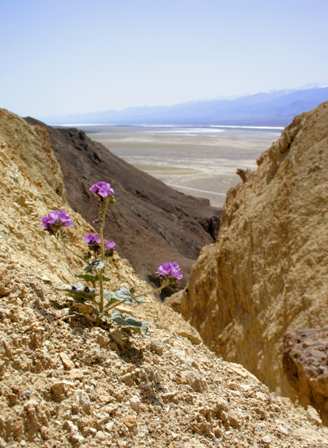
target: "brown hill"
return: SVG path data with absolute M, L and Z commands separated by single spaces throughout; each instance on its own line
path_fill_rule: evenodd
M 67 299 L 58 288 L 63 282 L 72 280 L 69 264 L 74 271 L 80 267 L 81 237 L 91 227 L 65 203 L 65 190 L 61 169 L 55 158 L 47 130 L 41 127 L 33 127 L 9 112 L 0 109 L 0 195 L 3 205 L 0 210 L 0 377 L 0 447 L 52 448 L 84 446 L 90 448 L 142 448 L 159 447 L 182 448 L 228 448 L 269 447 L 328 448 L 328 431 L 320 426 L 320 420 L 313 409 L 306 410 L 294 408 L 288 400 L 276 397 L 252 375 L 240 366 L 222 361 L 202 345 L 197 334 L 181 317 L 166 306 L 157 302 L 149 295 L 143 305 L 133 309 L 137 316 L 148 320 L 150 327 L 148 337 L 132 336 L 130 343 L 123 347 L 113 342 L 108 331 L 91 325 L 79 319 L 63 320 L 68 311 Z M 57 239 L 41 231 L 39 219 L 46 211 L 63 206 L 72 216 L 77 226 L 69 230 L 68 253 L 66 257 Z M 139 279 L 127 262 L 117 258 L 111 273 L 111 287 L 126 284 L 144 290 L 148 286 Z
M 287 331 L 309 327 L 320 327 L 328 324 L 328 106 L 327 102 L 313 111 L 299 116 L 286 128 L 281 137 L 257 160 L 258 168 L 254 173 L 246 173 L 245 181 L 229 192 L 226 202 L 218 242 L 205 248 L 193 269 L 189 285 L 182 297 L 182 313 L 199 331 L 208 346 L 227 360 L 239 362 L 272 388 L 290 396 L 297 396 L 284 370 L 282 360 L 284 335 Z
M 117 157 L 102 145 L 89 139 L 84 132 L 73 128 L 68 129 L 47 127 L 51 143 L 63 173 L 68 202 L 77 211 L 90 223 L 94 222 L 96 212 L 92 195 L 88 190 L 88 186 L 95 181 L 105 179 L 111 180 L 117 194 L 118 201 L 112 209 L 111 219 L 106 229 L 107 236 L 117 241 L 120 254 L 128 259 L 139 274 L 145 277 L 153 272 L 160 263 L 167 260 L 177 260 L 188 275 L 193 260 L 197 258 L 201 248 L 212 241 L 216 234 L 218 225 L 218 211 L 209 205 L 209 201 L 188 196 L 176 191 Z M 28 118 L 29 123 L 36 126 L 46 126 L 38 121 Z

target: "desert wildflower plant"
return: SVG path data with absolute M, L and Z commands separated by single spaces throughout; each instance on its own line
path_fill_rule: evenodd
M 146 333 L 148 329 L 148 324 L 119 309 L 121 305 L 135 306 L 143 302 L 142 298 L 144 294 L 135 295 L 133 288 L 122 287 L 113 291 L 104 286 L 111 280 L 108 276 L 110 261 L 116 250 L 116 241 L 105 239 L 104 232 L 110 206 L 116 202 L 114 189 L 110 183 L 105 181 L 98 181 L 91 186 L 89 190 L 93 193 L 95 198 L 98 202 L 98 220 L 99 226 L 98 233 L 87 233 L 83 239 L 86 246 L 86 253 L 83 259 L 85 263 L 83 271 L 75 276 L 83 282 L 69 285 L 63 289 L 74 301 L 74 311 L 82 315 L 96 325 L 113 327 L 114 326 L 122 327 L 127 330 Z M 65 210 L 54 210 L 42 217 L 41 223 L 44 230 L 58 239 L 61 243 L 66 254 L 67 241 L 66 228 L 74 226 L 73 220 Z M 153 291 L 160 291 L 169 286 L 175 286 L 183 278 L 183 274 L 177 262 L 165 262 L 159 266 L 156 272 L 161 285 Z

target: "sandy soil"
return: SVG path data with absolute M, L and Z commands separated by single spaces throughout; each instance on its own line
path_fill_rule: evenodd
M 235 173 L 237 168 L 254 168 L 256 164 L 256 159 L 280 134 L 279 130 L 208 129 L 208 130 L 172 128 L 104 127 L 86 129 L 90 137 L 104 144 L 115 154 L 178 190 L 195 196 L 208 198 L 214 206 L 222 206 L 228 189 L 239 181 L 239 177 Z

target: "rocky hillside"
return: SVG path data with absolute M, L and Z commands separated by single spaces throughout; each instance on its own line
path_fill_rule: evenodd
M 320 426 L 320 419 L 312 407 L 307 410 L 294 408 L 288 400 L 273 396 L 264 385 L 239 365 L 225 362 L 218 358 L 203 345 L 197 333 L 172 310 L 148 295 L 144 304 L 132 310 L 138 316 L 149 321 L 150 330 L 147 336 L 134 336 L 123 344 L 111 337 L 112 332 L 92 325 L 80 317 L 68 318 L 67 298 L 60 289 L 63 282 L 72 281 L 72 272 L 80 268 L 81 235 L 91 227 L 68 206 L 61 169 L 53 153 L 47 130 L 41 127 L 34 127 L 7 111 L 0 110 L 0 193 L 3 205 L 0 210 L 0 354 L 0 407 L 0 447 L 54 448 L 59 447 L 170 447 L 174 448 L 227 447 L 275 447 L 328 448 L 328 431 Z M 76 225 L 68 231 L 69 239 L 67 257 L 56 239 L 40 229 L 39 219 L 46 211 L 63 206 L 72 216 Z M 140 292 L 147 288 L 127 263 L 116 257 L 111 273 L 111 285 L 134 285 Z
M 328 102 L 311 112 L 297 116 L 285 130 L 279 140 L 258 159 L 256 172 L 240 172 L 243 182 L 230 191 L 227 198 L 218 242 L 205 248 L 194 267 L 187 290 L 175 301 L 180 303 L 182 313 L 198 330 L 208 346 L 227 360 L 239 362 L 253 373 L 271 388 L 293 397 L 307 393 L 306 402 L 319 403 L 309 388 L 294 386 L 303 380 L 294 368 L 295 377 L 290 382 L 290 371 L 286 373 L 282 360 L 284 335 L 292 330 L 324 326 L 328 322 L 328 113 Z M 320 409 L 327 418 L 328 378 L 328 366 L 323 353 L 315 355 L 321 368 L 312 374 L 319 377 L 321 386 Z
M 109 236 L 117 242 L 120 254 L 127 258 L 139 274 L 144 277 L 152 273 L 163 259 L 170 260 L 174 259 L 179 262 L 188 277 L 192 262 L 199 254 L 201 248 L 214 240 L 218 225 L 218 211 L 210 206 L 208 200 L 197 199 L 176 191 L 117 157 L 102 145 L 89 139 L 84 132 L 76 129 L 52 128 L 32 119 L 26 119 L 31 125 L 46 129 L 56 157 L 62 169 L 68 201 L 74 210 L 78 211 L 89 223 L 93 223 L 96 215 L 96 210 L 92 195 L 88 190 L 89 185 L 98 179 L 109 178 L 114 186 L 118 200 L 117 205 L 112 208 L 112 215 L 106 230 Z

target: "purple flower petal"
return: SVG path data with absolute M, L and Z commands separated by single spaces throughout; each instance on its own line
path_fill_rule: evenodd
M 98 181 L 91 186 L 89 190 L 95 194 L 102 199 L 107 197 L 114 196 L 115 192 L 113 188 L 110 183 L 103 181 Z
M 89 246 L 93 246 L 98 245 L 100 244 L 101 240 L 100 236 L 97 234 L 91 233 L 89 233 L 85 235 L 83 239 Z
M 63 227 L 69 227 L 73 225 L 73 222 L 71 218 L 68 213 L 64 210 L 55 210 L 50 212 L 46 215 L 41 218 L 41 223 L 44 229 L 45 230 L 54 233 Z
M 61 223 L 64 227 L 68 227 L 73 225 L 73 222 L 71 218 L 68 214 L 68 213 L 63 210 L 59 210 L 57 213 L 57 218 Z
M 156 272 L 161 278 L 166 278 L 171 279 L 180 280 L 183 278 L 183 274 L 179 265 L 177 262 L 165 262 L 159 266 Z
M 106 250 L 110 251 L 114 251 L 116 248 L 116 242 L 112 240 L 106 240 L 105 242 L 105 246 Z

